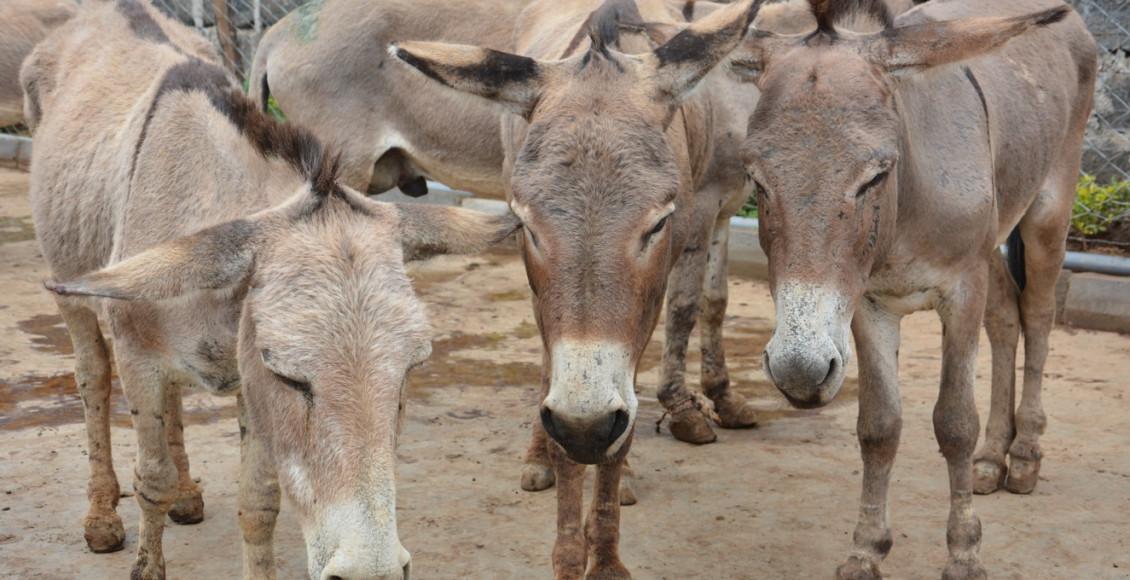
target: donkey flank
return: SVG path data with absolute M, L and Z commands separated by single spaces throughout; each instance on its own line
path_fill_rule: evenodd
M 941 386 L 934 412 L 935 434 L 949 470 L 951 496 L 944 578 L 985 578 L 979 558 L 981 524 L 972 507 L 972 492 L 990 493 L 1005 484 L 1011 492 L 1029 493 L 1036 484 L 1041 456 L 1037 440 L 1045 426 L 1039 390 L 1055 305 L 1054 286 L 1061 267 L 1086 123 L 1091 110 L 1096 66 L 1096 46 L 1077 15 L 1057 0 L 1019 0 L 1003 5 L 959 0 L 922 5 L 900 16 L 896 25 L 872 34 L 854 34 L 834 28 L 844 4 L 812 1 L 818 30 L 808 35 L 782 36 L 760 32 L 749 37 L 735 58 L 735 71 L 755 82 L 763 95 L 749 124 L 745 162 L 756 184 L 761 221 L 760 242 L 769 258 L 770 283 L 777 309 L 777 327 L 766 349 L 764 371 L 793 404 L 807 408 L 827 404 L 841 387 L 849 357 L 848 326 L 859 352 L 860 398 L 858 433 L 864 465 L 862 499 L 853 552 L 837 572 L 839 578 L 880 578 L 879 565 L 892 546 L 886 491 L 902 425 L 897 375 L 900 319 L 914 310 L 936 309 L 944 326 Z M 974 456 L 979 421 L 973 399 L 974 360 L 983 319 L 994 351 L 992 408 L 983 449 Z M 1025 282 L 1019 291 L 996 249 L 1016 227 L 1023 242 Z M 1025 340 L 1024 392 L 1018 411 L 1013 411 L 1016 344 L 1022 327 Z
M 239 393 L 241 444 L 239 511 L 245 578 L 274 578 L 273 531 L 284 489 L 302 522 L 310 578 L 407 578 L 411 558 L 399 541 L 396 522 L 395 447 L 404 408 L 403 388 L 407 371 L 429 357 L 431 330 L 404 270 L 404 259 L 448 252 L 476 252 L 514 232 L 517 220 L 436 206 L 403 207 L 371 201 L 337 181 L 338 158 L 303 128 L 276 123 L 239 92 L 203 39 L 137 0 L 89 6 L 37 47 L 22 67 L 21 82 L 39 87 L 32 197 L 37 234 L 56 282 L 48 282 L 75 344 L 76 378 L 84 404 L 91 474 L 85 535 L 92 551 L 121 549 L 125 532 L 115 509 L 119 494 L 109 442 L 110 363 L 97 316 L 107 319 L 139 446 L 133 486 L 142 514 L 133 578 L 165 578 L 162 538 L 166 513 L 177 523 L 197 523 L 203 518 L 203 500 L 190 474 L 181 427 L 181 386 L 195 384 L 217 394 Z

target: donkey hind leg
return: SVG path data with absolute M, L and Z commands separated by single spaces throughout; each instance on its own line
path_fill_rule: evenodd
M 238 516 L 243 539 L 243 579 L 248 580 L 275 580 L 276 568 L 273 549 L 273 536 L 280 505 L 280 490 L 274 465 L 269 456 L 262 437 L 250 424 L 243 398 L 238 396 L 240 435 L 241 441 Z
M 728 301 L 727 270 L 728 263 L 729 215 L 724 215 L 715 225 L 708 252 L 702 300 L 701 351 L 702 356 L 701 383 L 704 393 L 713 401 L 719 425 L 724 428 L 751 428 L 757 425 L 756 415 L 752 406 L 748 404 L 744 396 L 732 389 L 726 365 L 722 335 L 722 329 Z
M 990 257 L 990 276 L 988 297 L 984 323 L 990 342 L 992 354 L 992 389 L 990 411 L 985 430 L 985 439 L 980 449 L 974 456 L 974 492 L 978 494 L 990 494 L 1004 486 L 1007 469 L 1005 461 L 1007 452 L 1015 434 L 1014 416 L 1015 402 L 1015 359 L 1020 330 L 1019 295 L 1016 283 L 1006 269 L 1003 257 L 994 256 Z
M 1044 368 L 1048 353 L 1048 340 L 1054 322 L 1055 308 L 1055 286 L 1062 267 L 1066 249 L 1064 242 L 1069 224 L 1070 212 L 1037 206 L 1029 210 L 1019 225 L 1024 248 L 1025 284 L 1020 297 L 1020 310 L 1025 346 L 1025 359 L 1021 399 L 1016 412 L 1016 435 L 1009 449 L 1010 462 L 1006 485 L 1010 492 L 1024 494 L 1031 493 L 1037 484 L 1042 455 L 1038 440 L 1046 426 L 1046 417 L 1042 406 L 1041 393 Z M 1056 189 L 1070 193 L 1057 199 L 1073 199 L 1074 177 L 1075 171 Z
M 555 482 L 555 475 L 552 463 L 549 456 L 549 442 L 547 434 L 536 413 L 531 428 L 531 441 L 526 453 L 521 481 L 521 488 L 526 491 L 540 491 L 553 486 Z M 548 394 L 549 386 L 549 358 L 547 353 L 543 353 L 542 374 L 541 388 L 537 400 L 539 406 Z
M 853 327 L 858 353 L 860 384 L 857 430 L 864 467 L 859 519 L 853 537 L 853 550 L 849 557 L 836 571 L 837 579 L 877 580 L 882 577 L 878 566 L 889 552 L 893 542 L 889 520 L 888 493 L 891 471 L 897 451 L 902 426 L 897 369 L 897 356 L 900 340 L 900 318 L 865 300 L 854 317 Z
M 59 296 L 55 301 L 71 336 L 76 362 L 75 379 L 83 402 L 90 470 L 88 488 L 89 510 L 84 521 L 84 534 L 88 547 L 95 553 L 113 552 L 124 548 L 125 533 L 121 518 L 115 511 L 120 495 L 120 487 L 113 468 L 110 425 L 111 366 L 108 351 L 94 311 Z
M 957 289 L 939 309 L 943 324 L 943 356 L 940 391 L 933 415 L 935 436 L 942 454 L 946 459 L 950 482 L 950 510 L 946 534 L 949 557 L 942 580 L 986 579 L 986 572 L 980 563 L 981 523 L 972 506 L 973 477 L 972 458 L 979 431 L 979 420 L 973 393 L 977 348 L 988 289 L 988 264 L 959 281 Z M 958 301 L 951 296 L 961 296 Z
M 715 442 L 717 437 L 696 399 L 685 387 L 686 356 L 689 338 L 697 319 L 708 255 L 706 243 L 710 236 L 707 226 L 693 225 L 691 237 L 669 274 L 667 296 L 667 314 L 663 358 L 658 399 L 670 415 L 669 430 L 677 440 L 695 444 L 705 444 Z M 697 214 L 694 220 L 699 221 Z
M 172 382 L 165 384 L 166 437 L 171 455 L 178 472 L 179 499 L 175 502 L 169 513 L 170 520 L 181 525 L 189 525 L 201 522 L 204 518 L 204 504 L 201 490 L 190 475 L 189 462 L 184 442 L 182 408 L 182 387 L 179 383 Z
M 548 454 L 555 471 L 557 483 L 557 518 L 556 537 L 552 557 L 555 580 L 580 580 L 584 575 L 587 564 L 587 542 L 582 524 L 583 496 L 584 477 L 586 466 L 571 461 L 566 454 L 556 443 L 550 442 L 548 448 Z
M 162 546 L 162 538 L 166 515 L 179 498 L 179 477 L 169 449 L 165 426 L 165 382 L 160 375 L 160 362 L 151 360 L 146 349 L 133 344 L 137 339 L 115 331 L 115 343 L 119 374 L 130 410 L 138 447 L 133 483 L 136 500 L 142 513 L 137 552 L 131 578 L 137 580 L 156 580 L 165 578 L 165 562 Z M 114 328 L 129 328 L 133 326 L 128 319 L 121 324 L 112 323 Z
M 618 551 L 620 532 L 620 507 L 623 503 L 623 499 L 619 497 L 621 471 L 626 465 L 627 454 L 631 443 L 631 435 L 615 457 L 596 467 L 595 490 L 585 528 L 585 534 L 589 552 L 590 569 L 585 576 L 586 580 L 617 580 L 630 579 L 631 575 L 620 559 Z

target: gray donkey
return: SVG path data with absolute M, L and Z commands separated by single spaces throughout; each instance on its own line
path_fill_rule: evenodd
M 142 516 L 133 578 L 164 578 L 162 535 L 166 513 L 181 524 L 201 521 L 204 503 L 191 477 L 182 434 L 180 387 L 197 384 L 216 394 L 241 394 L 240 524 L 244 537 L 244 577 L 274 578 L 272 536 L 282 488 L 302 519 L 311 578 L 405 578 L 410 558 L 398 539 L 395 508 L 395 446 L 403 412 L 405 373 L 430 355 L 429 325 L 404 270 L 404 260 L 436 253 L 478 251 L 515 230 L 517 220 L 434 206 L 399 206 L 371 201 L 339 183 L 337 159 L 304 129 L 274 122 L 240 92 L 202 40 L 139 0 L 118 1 L 89 6 L 35 49 L 21 75 L 37 136 L 31 186 L 36 229 L 56 282 L 48 282 L 75 344 L 76 377 L 85 408 L 91 473 L 86 538 L 92 551 L 120 550 L 125 534 L 115 509 L 120 490 L 112 466 L 109 430 L 110 361 L 99 323 L 100 312 L 108 323 L 138 442 L 134 487 Z
M 950 472 L 950 513 L 946 536 L 950 556 L 944 578 L 984 578 L 979 556 L 981 524 L 972 507 L 972 493 L 1001 487 L 1027 494 L 1036 484 L 1041 457 L 1037 439 L 1045 425 L 1039 390 L 1055 308 L 1054 288 L 1062 262 L 1086 124 L 1091 110 L 1096 70 L 1096 45 L 1078 16 L 1058 0 L 1013 0 L 988 4 L 966 0 L 927 3 L 901 16 L 895 28 L 881 8 L 874 13 L 887 25 L 873 34 L 848 33 L 833 26 L 845 4 L 813 0 L 816 30 L 795 36 L 754 33 L 736 54 L 735 70 L 755 82 L 763 94 L 749 125 L 745 157 L 759 197 L 762 245 L 768 255 L 778 324 L 765 352 L 765 370 L 781 392 L 798 407 L 826 405 L 841 388 L 850 354 L 849 327 L 859 354 L 860 383 L 858 433 L 864 463 L 861 508 L 851 555 L 838 571 L 839 578 L 880 578 L 879 564 L 893 546 L 886 495 L 902 426 L 897 373 L 900 318 L 916 310 L 937 310 L 943 325 L 941 386 L 934 412 L 935 435 Z M 994 351 L 992 408 L 983 449 L 974 455 L 979 426 L 973 396 L 974 362 L 983 319 Z M 1014 412 L 1015 350 L 1021 328 L 1025 339 L 1024 389 L 1019 409 Z M 996 248 L 1016 229 L 1025 251 L 1013 253 L 1017 280 L 1012 280 Z

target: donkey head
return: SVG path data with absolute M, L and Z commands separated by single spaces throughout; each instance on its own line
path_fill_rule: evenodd
M 512 216 L 494 217 L 459 209 L 418 205 L 399 206 L 372 201 L 332 184 L 329 191 L 301 191 L 281 206 L 153 247 L 114 265 L 72 281 L 48 284 L 55 293 L 144 301 L 185 300 L 219 291 L 238 303 L 238 364 L 253 437 L 263 438 L 284 489 L 301 515 L 311 578 L 403 578 L 410 558 L 398 539 L 395 508 L 395 445 L 405 403 L 404 388 L 407 372 L 430 355 L 430 329 L 404 268 L 404 260 L 429 254 L 478 251 L 510 234 L 519 225 Z
M 796 407 L 813 407 L 827 404 L 839 391 L 850 354 L 849 326 L 872 269 L 890 245 L 897 213 L 898 170 L 903 126 L 894 98 L 896 76 L 980 55 L 1029 29 L 1062 20 L 1068 8 L 1062 7 L 1030 15 L 1010 18 L 976 18 L 887 29 L 869 35 L 837 31 L 831 23 L 836 16 L 826 2 L 813 2 L 818 29 L 807 35 L 781 36 L 755 31 L 735 55 L 733 68 L 739 75 L 757 84 L 762 96 L 751 119 L 743 155 L 758 196 L 761 244 L 769 258 L 771 288 L 776 303 L 777 327 L 765 353 L 765 372 Z
M 634 388 L 636 365 L 657 320 L 670 267 L 681 252 L 691 217 L 692 176 L 683 126 L 670 126 L 680 106 L 703 77 L 739 43 L 759 3 L 750 1 L 732 5 L 686 28 L 650 52 L 626 55 L 613 47 L 622 17 L 636 10 L 635 3 L 611 0 L 589 18 L 590 49 L 561 60 L 542 60 L 473 47 L 416 42 L 389 47 L 392 54 L 444 85 L 494 101 L 516 115 L 505 123 L 517 127 L 515 135 L 504 134 L 504 141 L 519 148 L 509 157 L 510 205 L 524 226 L 520 242 L 547 359 L 549 391 L 540 408 L 546 432 L 577 462 L 598 463 L 617 453 L 630 434 L 638 407 Z

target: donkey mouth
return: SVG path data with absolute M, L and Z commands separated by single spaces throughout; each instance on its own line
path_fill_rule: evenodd
M 809 410 L 824 407 L 833 401 L 842 386 L 844 377 L 844 366 L 839 359 L 832 359 L 825 377 L 816 386 L 804 386 L 782 385 L 773 374 L 769 362 L 768 353 L 764 353 L 763 367 L 770 380 L 778 390 L 795 409 Z

